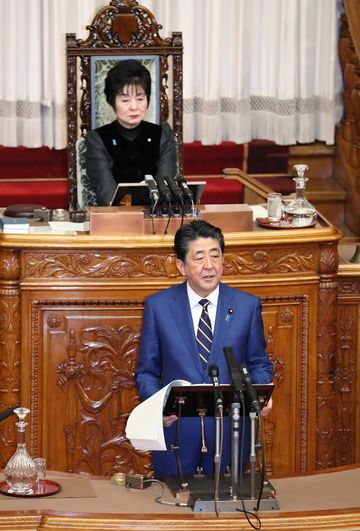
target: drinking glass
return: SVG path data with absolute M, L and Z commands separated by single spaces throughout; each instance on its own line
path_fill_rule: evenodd
M 268 218 L 270 222 L 280 222 L 282 215 L 282 197 L 281 193 L 273 192 L 268 194 L 267 195 L 267 206 Z
M 34 462 L 37 470 L 37 488 L 38 492 L 39 492 L 43 491 L 41 490 L 46 487 L 45 483 L 46 479 L 46 459 L 41 457 L 38 457 L 33 459 Z

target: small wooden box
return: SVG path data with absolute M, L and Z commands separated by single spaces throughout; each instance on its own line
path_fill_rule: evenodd
M 119 207 L 89 207 L 88 209 L 90 216 L 90 234 L 106 236 L 128 234 L 144 234 L 144 207 L 138 207 L 134 206 L 130 207 L 123 206 Z
M 209 223 L 218 227 L 224 232 L 234 232 L 253 231 L 253 210 L 246 204 L 225 204 L 223 205 L 200 205 L 199 208 L 201 212 L 201 219 L 203 219 Z

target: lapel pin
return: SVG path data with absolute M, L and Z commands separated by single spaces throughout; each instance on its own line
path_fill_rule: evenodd
M 228 311 L 228 313 L 225 319 L 225 320 L 227 323 L 230 319 L 233 313 L 233 309 L 231 308 L 229 308 Z

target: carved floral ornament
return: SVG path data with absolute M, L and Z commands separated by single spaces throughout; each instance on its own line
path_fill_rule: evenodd
M 62 319 L 61 315 L 52 313 L 52 314 L 49 315 L 47 319 L 47 323 L 50 329 L 51 328 L 57 328 L 61 325 L 62 321 Z
M 74 331 L 71 331 L 68 352 L 68 359 L 59 363 L 57 370 L 59 374 L 58 385 L 62 388 L 67 381 L 78 379 L 80 387 L 85 386 L 82 393 L 83 397 L 93 390 L 88 385 L 90 380 L 93 380 L 96 389 L 96 383 L 104 380 L 104 371 L 111 376 L 107 386 L 104 386 L 104 400 L 108 400 L 111 394 L 119 392 L 120 388 L 135 388 L 133 378 L 140 339 L 140 331 L 129 326 L 122 326 L 118 328 L 105 326 L 85 328 L 81 331 L 77 346 Z M 88 397 L 86 403 L 96 410 L 95 403 Z M 86 385 L 82 380 L 85 376 Z
M 286 307 L 285 307 L 280 309 L 280 321 L 283 323 L 288 323 L 292 322 L 294 315 L 294 313 L 290 308 Z
M 337 244 L 332 243 L 323 246 L 320 248 L 321 250 L 319 262 L 319 270 L 321 274 L 327 274 L 336 273 L 338 267 L 339 259 L 337 249 Z
M 338 278 L 338 285 L 339 293 L 344 295 L 348 294 L 351 295 L 355 295 L 360 294 L 360 279 L 358 278 Z
M 315 264 L 315 255 L 313 249 L 309 250 L 300 249 L 296 251 L 285 249 L 275 249 L 267 251 L 245 251 L 234 254 L 226 253 L 224 261 L 224 274 L 229 275 L 245 273 L 290 273 L 304 271 L 310 271 L 314 270 Z
M 109 326 L 87 327 L 77 334 L 71 329 L 68 344 L 68 358 L 61 361 L 57 366 L 56 371 L 58 375 L 57 384 L 65 394 L 67 407 L 71 413 L 64 418 L 62 429 L 66 437 L 67 471 L 80 471 L 84 469 L 95 474 L 109 475 L 126 470 L 131 470 L 137 473 L 150 474 L 150 456 L 135 450 L 125 437 L 126 420 L 132 408 L 139 404 L 133 376 L 135 369 L 140 337 L 140 329 L 125 325 L 115 328 Z M 74 449 L 74 441 L 81 441 L 81 448 Z M 91 430 L 91 438 L 87 437 Z
M 11 250 L 1 250 L 0 255 L 0 279 L 7 280 L 15 280 L 19 278 L 20 272 L 20 257 L 19 252 Z
M 25 276 L 33 278 L 71 278 L 76 277 L 101 278 L 158 278 L 162 277 L 169 278 L 181 276 L 176 267 L 176 258 L 173 252 L 161 255 L 144 253 L 112 254 L 100 251 L 96 253 L 89 252 L 64 254 L 59 252 L 47 253 L 40 252 L 34 253 L 25 253 Z M 287 250 L 277 250 L 262 251 L 252 250 L 233 253 L 226 253 L 224 259 L 224 276 L 265 273 L 289 273 L 311 271 L 315 268 L 315 257 L 313 249 L 300 249 L 295 252 Z
M 35 278 L 48 277 L 59 278 L 87 277 L 92 278 L 128 278 L 151 277 L 166 277 L 169 271 L 172 277 L 168 256 L 152 255 L 146 254 L 110 255 L 106 252 L 90 253 L 71 253 L 67 255 L 60 253 L 39 253 L 33 254 L 29 253 L 26 257 L 26 265 L 25 267 L 26 275 Z

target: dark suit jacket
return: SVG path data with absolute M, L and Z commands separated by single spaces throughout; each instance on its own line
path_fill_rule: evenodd
M 86 147 L 85 159 L 86 171 L 96 196 L 97 204 L 108 206 L 114 194 L 117 184 L 113 171 L 113 167 L 114 161 L 104 144 L 102 139 L 96 129 L 88 132 L 85 139 Z M 165 123 L 161 125 L 162 132 L 160 142 L 160 154 L 157 166 L 156 175 L 162 177 L 170 175 L 175 177 L 177 169 L 177 158 L 174 134 L 169 125 Z

